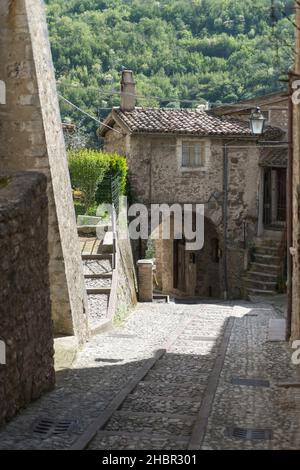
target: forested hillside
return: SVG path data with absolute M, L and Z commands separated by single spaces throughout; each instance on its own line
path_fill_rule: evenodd
M 193 107 L 205 100 L 212 102 L 231 102 L 276 90 L 285 85 L 278 80 L 283 77 L 291 62 L 293 49 L 292 0 L 274 0 L 275 10 L 271 11 L 271 0 L 67 0 L 47 0 L 47 11 L 54 61 L 61 94 L 89 112 L 102 118 L 113 104 L 118 106 L 119 74 L 122 67 L 131 68 L 135 74 L 140 105 Z M 80 115 L 66 104 L 62 104 L 63 114 L 78 120 Z

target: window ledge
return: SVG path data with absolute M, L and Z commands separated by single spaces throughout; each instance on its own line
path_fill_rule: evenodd
M 206 172 L 207 170 L 207 168 L 203 166 L 199 166 L 195 167 L 180 167 L 180 171 L 183 172 Z

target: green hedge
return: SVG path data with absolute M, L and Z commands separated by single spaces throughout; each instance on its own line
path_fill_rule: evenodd
M 82 212 L 86 213 L 93 212 L 96 204 L 104 202 L 111 202 L 111 192 L 110 179 L 117 177 L 120 194 L 126 194 L 127 178 L 127 165 L 125 157 L 115 154 L 111 154 L 88 149 L 82 149 L 68 152 L 69 168 L 72 188 L 82 192 L 82 199 L 75 204 L 77 214 Z
M 127 180 L 127 163 L 125 158 L 115 154 L 109 156 L 109 167 L 103 180 L 102 181 L 98 181 L 97 186 L 95 193 L 95 200 L 97 204 L 106 203 L 112 203 L 112 198 L 111 196 L 112 194 L 111 190 L 112 180 L 118 188 L 119 194 L 122 195 L 126 194 Z

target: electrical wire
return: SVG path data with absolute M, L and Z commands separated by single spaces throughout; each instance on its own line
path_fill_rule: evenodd
M 177 98 L 167 97 L 143 96 L 131 93 L 126 92 L 122 92 L 123 95 L 128 96 L 134 97 L 138 99 L 148 100 L 151 99 L 155 99 L 158 101 L 167 101 L 171 102 L 173 101 L 188 102 L 192 103 L 197 102 L 201 105 L 197 99 L 191 100 Z M 240 109 L 247 109 L 251 108 L 251 104 L 227 103 L 213 102 L 207 101 L 208 105 L 216 107 L 236 107 Z M 121 95 L 120 91 L 107 92 L 103 92 L 95 87 L 88 87 L 88 89 L 98 91 L 104 96 Z M 73 85 L 67 85 L 70 87 L 79 88 L 79 86 Z M 105 108 L 97 108 L 102 110 L 109 109 L 113 109 L 110 107 Z M 279 90 L 278 93 L 285 91 L 283 90 Z M 169 109 L 178 109 L 176 108 L 166 108 Z M 262 94 L 261 98 L 265 97 Z M 273 92 L 276 93 L 278 92 Z
M 79 107 L 64 97 L 62 95 L 58 94 L 58 97 L 79 111 L 87 116 L 91 119 L 100 124 L 121 135 L 123 135 L 123 133 L 117 130 L 100 120 L 83 110 Z

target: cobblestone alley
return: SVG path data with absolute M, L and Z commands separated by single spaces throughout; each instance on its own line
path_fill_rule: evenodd
M 57 372 L 57 388 L 31 405 L 8 424 L 0 433 L 0 449 L 237 449 L 298 449 L 300 445 L 300 389 L 296 387 L 285 387 L 283 383 L 299 381 L 299 367 L 292 365 L 291 359 L 292 349 L 284 342 L 268 342 L 268 327 L 270 318 L 280 318 L 281 314 L 268 303 L 228 303 L 205 303 L 193 304 L 140 304 L 123 325 L 93 338 L 78 356 L 71 369 Z

